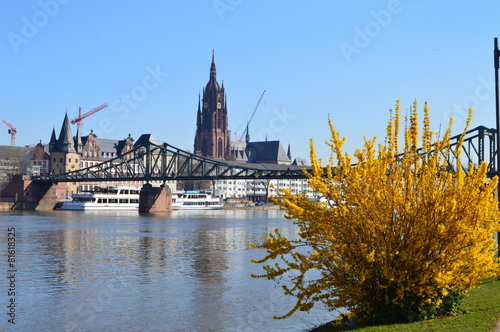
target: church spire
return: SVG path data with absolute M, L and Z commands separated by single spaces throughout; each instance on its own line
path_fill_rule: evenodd
M 212 52 L 212 60 L 210 70 L 210 80 L 216 80 L 216 68 L 214 58 L 214 49 Z
M 197 123 L 196 128 L 197 126 L 197 132 L 201 131 L 202 118 L 201 103 L 200 98 L 200 94 L 199 96 L 198 102 L 197 119 Z

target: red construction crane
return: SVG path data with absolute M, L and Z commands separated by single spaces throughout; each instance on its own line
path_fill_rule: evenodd
M 15 139 L 17 131 L 17 129 L 11 124 L 10 123 L 3 120 L 3 123 L 7 125 L 9 128 L 8 132 L 11 136 L 11 146 L 15 146 Z
M 95 108 L 88 112 L 83 114 L 82 116 L 81 111 L 81 107 L 79 107 L 78 116 L 78 117 L 69 121 L 73 124 L 77 123 L 78 125 L 78 131 L 81 135 L 82 120 L 87 117 L 107 107 L 108 106 L 107 103 L 105 103 L 100 106 L 96 108 Z

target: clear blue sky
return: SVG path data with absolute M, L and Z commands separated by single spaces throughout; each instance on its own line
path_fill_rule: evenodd
M 456 133 L 462 127 L 466 107 L 472 106 L 476 108 L 473 126 L 495 127 L 493 76 L 493 39 L 500 35 L 500 1 L 467 1 L 441 2 L 426 0 L 340 1 L 246 0 L 168 1 L 24 0 L 0 2 L 0 118 L 18 127 L 17 146 L 49 141 L 52 127 L 59 131 L 65 112 L 75 118 L 79 106 L 87 111 L 106 102 L 111 106 L 84 120 L 84 136 L 92 129 L 102 138 L 121 139 L 130 134 L 137 139 L 142 133 L 151 133 L 158 139 L 187 150 L 193 150 L 198 95 L 208 81 L 211 56 L 214 49 L 218 83 L 224 82 L 227 95 L 230 131 L 241 133 L 263 90 L 267 91 L 250 127 L 251 140 L 279 139 L 285 147 L 291 143 L 293 157 L 309 157 L 309 138 L 315 139 L 320 157 L 327 158 L 330 152 L 323 142 L 329 138 L 328 115 L 347 140 L 346 149 L 349 153 L 361 146 L 364 136 L 383 142 L 389 109 L 401 98 L 404 114 L 414 100 L 430 102 L 433 129 L 446 126 L 451 115 L 456 118 Z M 6 126 L 0 122 L 0 145 L 10 145 Z

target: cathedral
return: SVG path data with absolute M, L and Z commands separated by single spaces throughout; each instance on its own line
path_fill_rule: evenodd
M 226 95 L 223 82 L 220 86 L 216 78 L 216 69 L 214 57 L 214 53 L 212 51 L 212 60 L 210 68 L 210 75 L 209 80 L 203 90 L 202 99 L 198 98 L 198 105 L 196 125 L 196 132 L 194 142 L 194 150 L 195 154 L 214 159 L 221 159 L 246 163 L 268 163 L 289 165 L 293 163 L 289 145 L 286 152 L 279 141 L 270 141 L 250 142 L 249 138 L 245 141 L 231 141 L 231 133 L 228 129 L 228 113 L 227 108 Z
M 203 97 L 202 102 L 198 101 L 197 122 L 195 139 L 194 144 L 194 150 L 196 154 L 216 159 L 230 159 L 230 138 L 231 134 L 228 128 L 228 122 L 226 98 L 223 82 L 220 87 L 216 79 L 216 69 L 214 59 L 214 55 L 212 52 L 212 61 L 210 69 L 210 77 L 208 82 L 203 90 Z

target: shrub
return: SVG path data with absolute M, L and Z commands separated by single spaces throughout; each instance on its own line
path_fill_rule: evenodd
M 327 142 L 333 152 L 325 168 L 315 153 L 315 147 L 311 141 L 311 157 L 312 171 L 306 173 L 310 187 L 325 199 L 312 202 L 305 193 L 293 194 L 285 189 L 272 199 L 286 211 L 285 217 L 299 227 L 298 238 L 289 239 L 276 230 L 267 236 L 264 243 L 250 246 L 266 249 L 267 255 L 262 259 L 253 261 L 262 265 L 266 273 L 257 277 L 277 280 L 286 279 L 288 283 L 282 286 L 285 294 L 296 297 L 297 303 L 287 314 L 276 318 L 286 318 L 298 310 L 307 311 L 320 301 L 331 309 L 346 308 L 356 316 L 358 322 L 365 324 L 420 320 L 455 313 L 471 287 L 498 269 L 494 256 L 495 242 L 493 238 L 499 219 L 498 202 L 493 198 L 498 178 L 487 179 L 487 164 L 471 165 L 464 171 L 460 158 L 464 136 L 473 116 L 471 109 L 462 137 L 453 150 L 449 150 L 452 121 L 441 139 L 430 130 L 429 111 L 426 103 L 423 112 L 423 130 L 420 138 L 417 105 L 416 101 L 403 129 L 404 147 L 400 151 L 399 140 L 401 123 L 399 100 L 391 113 L 385 144 L 375 147 L 375 139 L 365 140 L 364 147 L 355 151 L 353 158 L 341 151 L 346 138 L 341 138 L 329 119 L 332 138 Z M 274 265 L 264 264 L 278 259 Z

